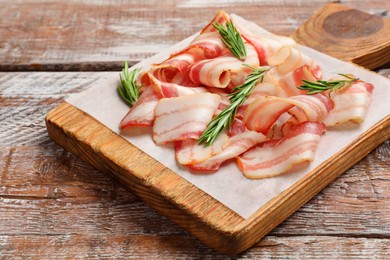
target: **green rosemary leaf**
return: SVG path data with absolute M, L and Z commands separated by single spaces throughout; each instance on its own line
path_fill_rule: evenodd
M 231 53 L 239 59 L 241 60 L 245 60 L 246 56 L 247 56 L 245 46 L 242 38 L 240 34 L 237 30 L 232 21 L 231 20 L 227 22 L 226 23 L 226 27 L 219 23 L 213 23 L 212 25 L 219 31 L 222 41 L 226 47 Z
M 124 67 L 121 72 L 120 75 L 121 86 L 118 86 L 117 90 L 119 94 L 122 98 L 129 106 L 133 106 L 135 102 L 139 99 L 140 93 L 140 87 L 136 85 L 136 81 L 138 77 L 140 69 L 141 68 L 137 68 L 131 71 L 129 71 L 128 65 L 127 61 L 125 62 L 124 63 Z
M 324 80 L 318 80 L 315 82 L 308 81 L 306 80 L 302 80 L 303 84 L 302 85 L 297 87 L 298 89 L 308 91 L 306 94 L 311 95 L 327 91 L 330 97 L 331 93 L 335 92 L 342 88 L 347 88 L 360 79 L 356 78 L 352 75 L 348 74 L 338 74 L 341 76 L 345 78 L 346 79 L 332 80 L 328 81 Z

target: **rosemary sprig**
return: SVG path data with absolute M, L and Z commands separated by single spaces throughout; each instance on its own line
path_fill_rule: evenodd
M 222 40 L 222 41 L 228 50 L 229 49 L 231 53 L 239 59 L 241 60 L 245 60 L 246 56 L 247 56 L 245 46 L 242 38 L 240 34 L 237 30 L 232 21 L 231 20 L 227 22 L 226 23 L 226 27 L 219 23 L 212 23 L 213 26 L 218 30 Z
M 238 109 L 245 101 L 259 81 L 262 82 L 264 77 L 264 73 L 270 69 L 267 67 L 263 67 L 255 68 L 251 66 L 244 64 L 245 66 L 249 67 L 253 70 L 246 78 L 244 83 L 234 88 L 229 95 L 230 104 L 222 111 L 215 117 L 211 120 L 202 134 L 197 140 L 198 143 L 207 146 L 211 145 L 222 131 L 226 128 L 226 126 L 230 129 L 231 125 L 235 118 Z
M 352 75 L 348 74 L 337 74 L 347 79 L 335 80 L 326 81 L 324 80 L 318 80 L 315 82 L 308 81 L 306 80 L 301 80 L 305 83 L 299 87 L 298 85 L 298 89 L 305 90 L 309 91 L 305 94 L 311 95 L 327 91 L 329 90 L 328 96 L 329 95 L 330 96 L 332 92 L 336 92 L 340 89 L 343 88 L 347 88 L 349 87 L 357 81 L 360 79 L 356 78 Z
M 136 81 L 138 77 L 140 69 L 141 68 L 137 68 L 131 71 L 129 71 L 128 64 L 126 60 L 124 63 L 124 67 L 121 72 L 120 75 L 121 86 L 118 86 L 117 90 L 119 94 L 123 99 L 125 102 L 131 106 L 133 106 L 135 102 L 139 99 L 140 93 L 140 87 L 136 85 Z

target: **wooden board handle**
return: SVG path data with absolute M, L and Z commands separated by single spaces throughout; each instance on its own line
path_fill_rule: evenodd
M 296 30 L 291 37 L 301 44 L 320 51 L 329 55 L 343 60 L 350 61 L 356 64 L 369 69 L 373 69 L 390 62 L 390 20 L 376 15 L 372 15 L 338 4 L 331 3 L 325 6 L 314 14 L 311 18 Z

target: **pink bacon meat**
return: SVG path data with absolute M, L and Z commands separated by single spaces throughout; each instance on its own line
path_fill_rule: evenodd
M 187 139 L 197 139 L 202 133 L 211 119 L 219 104 L 220 100 L 220 96 L 209 93 L 200 93 L 181 97 L 161 99 L 156 106 L 155 111 L 156 116 L 153 127 L 153 138 L 156 144 L 162 144 Z
M 374 87 L 372 84 L 366 83 L 362 81 L 358 81 L 345 90 L 341 89 L 336 93 L 331 93 L 331 98 L 334 102 L 335 106 L 333 110 L 331 110 L 329 114 L 324 121 L 327 126 L 333 126 L 338 125 L 344 123 L 348 121 L 352 121 L 358 123 L 363 122 L 366 116 L 369 106 L 371 102 L 372 94 Z
M 152 87 L 147 87 L 141 95 L 139 99 L 125 116 L 120 123 L 120 128 L 123 129 L 127 127 L 134 126 L 152 126 L 155 118 L 155 114 L 154 110 L 159 100 L 159 98 L 153 91 Z
M 235 158 L 246 151 L 250 148 L 266 140 L 266 138 L 263 134 L 252 131 L 247 131 L 242 133 L 241 133 L 229 138 L 228 142 L 225 148 L 219 153 L 205 161 L 200 163 L 188 165 L 189 169 L 196 172 L 214 172 L 218 170 L 223 162 L 227 161 L 227 160 Z
M 283 113 L 287 111 L 297 117 L 299 122 L 307 121 L 318 122 L 322 121 L 333 107 L 333 102 L 325 96 L 320 94 L 310 96 L 308 95 L 300 95 L 287 98 L 283 98 L 272 96 L 259 97 L 250 105 L 248 107 L 244 115 L 244 121 L 248 129 L 257 131 L 267 135 L 270 128 Z
M 228 141 L 228 137 L 225 133 L 221 133 L 217 138 L 214 143 L 209 146 L 199 145 L 195 139 L 188 139 L 181 141 L 175 142 L 175 156 L 177 161 L 182 165 L 187 165 L 200 163 L 221 152 L 226 145 Z
M 267 178 L 279 175 L 291 169 L 295 165 L 305 162 L 312 161 L 314 158 L 315 151 L 320 141 L 322 135 L 325 131 L 325 125 L 322 123 L 305 122 L 294 127 L 292 131 L 282 139 L 265 142 L 249 150 L 238 158 L 238 164 L 246 177 L 253 179 Z
M 207 32 L 199 35 L 192 41 L 188 47 L 179 52 L 172 54 L 170 58 L 159 64 L 154 65 L 153 72 L 154 76 L 163 81 L 188 86 L 192 86 L 195 84 L 188 78 L 188 70 L 190 65 L 201 60 L 216 58 L 229 52 L 222 42 L 218 32 Z
M 239 60 L 230 53 L 213 59 L 202 60 L 191 65 L 189 69 L 189 76 L 192 82 L 205 85 L 211 87 L 221 88 L 225 88 L 232 84 L 235 86 L 242 84 L 244 82 L 246 75 L 248 75 L 251 70 L 248 68 L 243 66 L 243 63 L 250 65 L 254 67 L 258 67 L 259 65 L 257 54 L 253 46 L 249 44 L 245 44 L 246 49 L 247 53 L 247 58 L 243 61 Z

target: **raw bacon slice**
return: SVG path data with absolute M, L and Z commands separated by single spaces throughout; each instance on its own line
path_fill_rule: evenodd
M 199 93 L 197 94 L 189 95 L 181 97 L 167 98 L 161 99 L 156 106 L 155 111 L 156 116 L 153 127 L 153 138 L 157 145 L 186 139 L 197 139 L 202 133 L 211 119 L 220 102 L 220 98 L 218 95 L 209 93 Z
M 242 65 L 247 64 L 257 68 L 259 65 L 257 54 L 253 46 L 249 44 L 245 44 L 246 49 L 247 53 L 247 57 L 244 62 L 238 59 L 229 53 L 223 56 L 213 59 L 208 59 L 197 62 L 190 66 L 189 71 L 189 76 L 192 82 L 199 84 L 203 84 L 210 87 L 223 88 L 228 87 L 231 83 L 235 86 L 243 83 L 246 76 L 250 73 L 251 69 Z
M 154 110 L 160 98 L 156 95 L 151 87 L 144 87 L 144 91 L 141 95 L 139 99 L 125 116 L 120 123 L 120 128 L 123 129 L 130 126 L 152 126 L 155 118 L 155 114 Z
M 256 86 L 255 87 L 252 92 L 244 102 L 238 109 L 236 116 L 237 118 L 242 119 L 243 119 L 245 111 L 250 104 L 253 103 L 256 98 L 266 96 L 285 96 L 284 91 L 279 86 L 272 83 L 266 82 L 262 82 L 264 83 L 260 83 Z
M 223 162 L 227 161 L 227 160 L 235 158 L 255 145 L 265 141 L 266 137 L 263 134 L 252 131 L 247 131 L 236 135 L 230 138 L 229 139 L 227 144 L 223 151 L 219 153 L 205 161 L 197 164 L 188 165 L 189 169 L 196 172 L 213 172 L 218 170 Z
M 160 64 L 154 66 L 151 71 L 156 78 L 162 81 L 167 82 L 188 86 L 194 85 L 190 80 L 188 76 L 188 67 L 194 62 L 203 58 L 203 56 L 198 57 L 190 53 L 182 53 L 177 55 L 172 58 L 167 60 Z
M 281 75 L 285 75 L 304 65 L 307 65 L 316 72 L 318 77 L 320 76 L 320 71 L 319 67 L 313 59 L 308 56 L 304 54 L 299 50 L 291 46 L 283 46 L 273 55 L 268 59 L 268 64 L 275 67 L 277 72 Z
M 154 75 L 160 80 L 167 82 L 188 86 L 195 85 L 188 79 L 188 67 L 195 62 L 206 59 L 211 59 L 225 54 L 229 52 L 224 45 L 218 32 L 207 32 L 199 35 L 192 41 L 188 47 L 179 52 L 172 54 L 170 58 L 159 64 L 155 64 L 153 69 L 154 71 Z
M 199 145 L 195 139 L 188 139 L 180 141 L 175 142 L 175 155 L 176 159 L 181 165 L 185 165 L 194 164 L 202 162 L 215 155 L 221 152 L 226 145 L 227 141 L 228 141 L 228 137 L 225 133 L 221 133 L 217 138 L 214 143 L 209 146 Z
M 197 93 L 201 93 L 208 92 L 205 88 L 201 87 L 190 87 L 182 86 L 177 84 L 161 81 L 159 80 L 150 73 L 148 73 L 149 79 L 149 83 L 153 89 L 156 95 L 166 98 L 176 97 L 194 94 Z
M 217 13 L 211 22 L 206 26 L 205 26 L 201 32 L 201 34 L 209 32 L 215 32 L 217 31 L 213 25 L 211 24 L 216 23 L 218 23 L 224 25 L 226 25 L 226 22 L 230 20 L 231 18 L 227 13 L 221 10 L 217 12 Z
M 237 161 L 240 168 L 246 177 L 253 179 L 267 178 L 279 175 L 291 169 L 295 165 L 305 162 L 311 161 L 314 159 L 315 151 L 321 138 L 321 136 L 325 131 L 325 125 L 321 123 L 306 122 L 296 126 L 290 133 L 280 140 L 274 140 L 262 143 L 246 152 L 240 156 Z
M 228 134 L 230 137 L 242 133 L 246 131 L 246 127 L 244 122 L 240 119 L 236 118 L 235 119 L 232 124 L 228 132 Z
M 279 81 L 279 84 L 286 94 L 286 96 L 290 96 L 299 95 L 305 94 L 306 91 L 300 90 L 297 87 L 302 85 L 303 84 L 302 80 L 311 81 L 311 82 L 315 82 L 320 79 L 321 79 L 322 75 L 321 69 L 318 67 L 317 71 L 312 69 L 307 65 L 302 65 L 304 66 L 299 67 L 291 72 L 282 77 Z
M 243 106 L 252 104 L 256 98 L 264 96 L 284 96 L 284 91 L 278 85 L 271 83 L 267 82 L 263 82 L 258 84 L 257 84 L 251 93 L 248 97 L 243 104 Z
M 217 32 L 207 32 L 199 35 L 193 40 L 187 48 L 182 51 L 197 54 L 198 57 L 203 57 L 203 59 L 211 59 L 222 55 L 229 52 L 229 51 L 225 46 L 222 41 L 219 33 Z
M 242 25 L 234 19 L 233 20 L 234 24 L 237 28 L 240 33 L 246 41 L 253 45 L 258 55 L 259 61 L 262 66 L 268 65 L 268 58 L 270 57 L 278 50 L 283 46 L 292 46 L 297 44 L 292 38 L 283 36 L 273 35 L 274 34 L 261 35 L 253 33 L 251 30 Z
M 283 113 L 287 111 L 299 120 L 297 122 L 309 121 L 313 122 L 322 121 L 333 107 L 333 102 L 327 97 L 320 94 L 314 95 L 300 95 L 287 98 L 282 98 L 273 96 L 259 97 L 250 105 L 248 107 L 244 115 L 244 121 L 248 129 L 260 132 L 264 134 L 267 134 L 270 128 Z
M 348 121 L 352 121 L 358 123 L 363 122 L 367 113 L 368 108 L 371 102 L 372 94 L 374 87 L 372 84 L 361 81 L 358 81 L 352 85 L 348 88 L 344 90 L 342 89 L 337 92 L 331 94 L 331 98 L 334 102 L 334 109 L 330 111 L 329 115 L 325 118 L 324 123 L 328 126 L 333 126 L 338 125 L 344 123 Z

